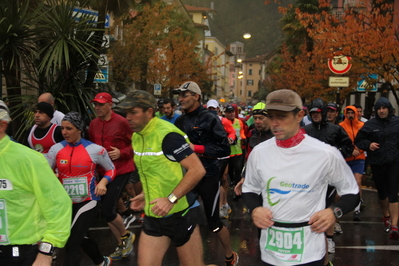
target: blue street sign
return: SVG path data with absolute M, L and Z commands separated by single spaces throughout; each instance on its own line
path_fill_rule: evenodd
M 368 85 L 368 84 L 365 79 L 363 75 L 361 80 L 357 82 L 357 91 L 361 92 L 365 92 Z M 376 79 L 374 80 L 378 81 L 378 75 L 376 74 L 368 74 L 369 78 Z M 377 92 L 378 91 L 377 84 L 374 84 L 373 88 L 369 91 L 373 92 Z
M 108 68 L 100 68 L 97 72 L 94 79 L 94 83 L 108 83 Z
M 162 87 L 161 84 L 154 84 L 154 95 L 161 95 L 161 91 Z
M 75 12 L 79 14 L 76 15 L 76 19 L 79 19 L 82 15 L 83 14 L 89 15 L 94 17 L 94 19 L 97 23 L 98 17 L 98 12 L 96 11 L 86 9 L 74 8 L 74 14 L 75 16 Z M 108 14 L 106 14 L 105 23 L 105 28 L 109 28 L 110 26 L 110 15 Z

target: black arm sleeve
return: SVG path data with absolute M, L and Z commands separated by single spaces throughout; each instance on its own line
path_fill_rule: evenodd
M 335 203 L 330 206 L 333 207 L 338 207 L 342 210 L 343 214 L 346 214 L 356 208 L 360 201 L 360 194 L 358 193 L 356 194 L 348 194 L 341 196 L 339 200 Z
M 262 202 L 263 204 L 262 196 L 255 193 L 254 193 L 248 192 L 250 193 L 244 193 L 242 194 L 244 202 L 248 209 L 248 213 L 249 211 L 250 215 L 255 208 L 263 206 Z
M 175 162 L 179 162 L 191 155 L 193 152 L 189 145 L 186 141 L 183 136 L 177 133 L 173 132 L 167 134 L 163 140 L 162 144 L 162 148 L 165 156 L 170 160 Z

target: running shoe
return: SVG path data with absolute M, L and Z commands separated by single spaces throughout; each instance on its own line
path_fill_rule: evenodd
M 390 219 L 390 217 L 383 217 L 383 219 L 384 229 L 385 233 L 389 233 L 390 231 L 391 224 Z
M 122 245 L 118 245 L 114 252 L 112 254 L 111 253 L 109 257 L 113 260 L 118 261 L 116 260 L 121 260 L 122 258 Z
M 233 252 L 233 258 L 229 260 L 225 259 L 225 265 L 228 266 L 236 266 L 238 264 L 239 258 L 238 254 L 237 253 L 233 251 L 232 254 Z
M 121 238 L 122 240 L 122 247 L 121 252 L 123 258 L 127 257 L 132 253 L 133 249 L 133 243 L 135 239 L 135 234 L 129 231 L 129 235 Z
M 353 221 L 361 221 L 360 215 L 360 211 L 355 211 L 353 215 Z
M 123 218 L 123 222 L 125 226 L 125 229 L 128 229 L 131 223 L 133 223 L 136 219 L 136 217 L 132 214 L 130 214 L 130 215 Z
M 226 206 L 222 206 L 221 208 L 220 206 L 219 212 L 220 218 L 224 219 L 228 219 L 229 217 L 228 210 L 224 207 Z
M 397 226 L 391 226 L 391 230 L 390 233 L 389 238 L 393 240 L 397 240 L 399 239 L 399 235 L 398 228 Z
M 360 211 L 363 211 L 366 207 L 364 204 L 364 202 L 362 198 L 360 201 L 361 205 L 360 206 Z
M 339 222 L 336 222 L 334 226 L 334 232 L 337 234 L 342 234 L 343 232 L 342 228 Z
M 112 264 L 112 259 L 110 257 L 106 256 L 104 256 L 104 262 L 103 266 L 111 266 Z
M 327 238 L 328 246 L 328 253 L 333 254 L 331 253 L 335 253 L 335 244 L 332 238 Z
M 231 214 L 232 212 L 232 211 L 231 207 L 227 204 L 225 204 L 224 207 L 227 211 L 228 214 Z

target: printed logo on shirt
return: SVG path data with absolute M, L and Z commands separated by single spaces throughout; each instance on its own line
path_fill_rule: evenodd
M 281 196 L 284 195 L 291 193 L 304 193 L 302 192 L 308 193 L 314 191 L 310 189 L 309 190 L 309 185 L 305 183 L 303 184 L 293 183 L 289 183 L 282 181 L 277 184 L 274 181 L 272 185 L 272 181 L 278 177 L 273 177 L 268 180 L 267 185 L 266 191 L 267 195 L 267 199 L 270 206 L 274 206 L 278 204 L 281 200 Z M 288 189 L 290 190 L 285 190 Z
M 189 144 L 187 143 L 184 144 L 180 147 L 178 149 L 174 150 L 174 154 L 180 154 L 181 152 L 186 150 L 190 148 Z
M 101 151 L 97 153 L 97 154 L 101 156 L 104 155 L 105 151 L 106 153 L 106 149 L 104 148 L 102 149 L 101 150 Z
M 66 160 L 63 159 L 61 160 L 60 161 L 61 166 L 63 164 L 68 164 L 68 160 Z
M 44 150 L 43 146 L 41 144 L 38 144 L 34 145 L 34 150 L 38 152 L 42 153 Z

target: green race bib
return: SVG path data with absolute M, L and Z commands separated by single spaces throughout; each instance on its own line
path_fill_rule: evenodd
M 280 260 L 286 262 L 301 262 L 303 257 L 304 247 L 304 227 L 297 228 L 293 228 L 275 227 L 273 226 L 268 229 L 266 244 L 265 249 L 275 257 Z

